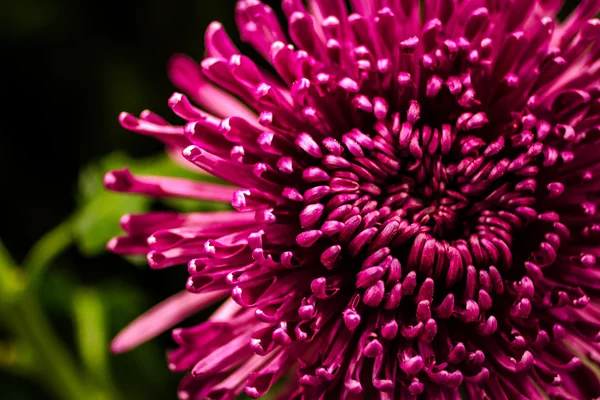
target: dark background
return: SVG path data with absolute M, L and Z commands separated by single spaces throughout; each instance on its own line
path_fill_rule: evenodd
M 150 109 L 173 123 L 179 122 L 167 106 L 167 100 L 174 90 L 166 75 L 166 63 L 173 53 L 185 53 L 200 61 L 204 52 L 204 31 L 211 21 L 221 21 L 231 35 L 245 51 L 250 50 L 239 42 L 234 22 L 234 0 L 137 0 L 119 1 L 43 0 L 1 1 L 0 8 L 0 38 L 3 106 L 0 140 L 0 163 L 2 215 L 0 238 L 15 260 L 20 263 L 32 245 L 47 232 L 71 215 L 76 208 L 78 179 L 81 168 L 117 150 L 134 157 L 144 157 L 162 152 L 160 142 L 127 131 L 120 126 L 117 119 L 120 112 L 125 110 L 136 115 L 144 109 Z M 101 254 L 92 257 L 71 245 L 45 275 L 40 297 L 58 334 L 70 347 L 74 347 L 73 326 L 68 311 L 54 304 L 73 299 L 60 299 L 57 292 L 70 287 L 89 286 L 101 288 L 114 308 L 122 301 L 126 311 L 110 310 L 109 336 L 113 335 L 138 313 L 183 288 L 186 274 L 185 267 L 153 272 L 144 266 L 136 267 L 115 255 Z M 153 344 L 147 344 L 127 355 L 111 356 L 110 360 L 118 385 L 126 398 L 153 399 L 176 398 L 176 385 L 180 378 L 167 371 L 164 350 L 173 344 L 167 334 Z M 39 382 L 10 365 L 0 365 L 0 399 L 40 399 L 53 398 Z M 0 326 L 0 354 L 3 350 L 2 343 L 15 338 Z M 119 290 L 121 283 L 126 288 L 136 288 L 134 297 Z M 105 222 L 116 226 L 118 219 Z
M 144 157 L 161 152 L 161 144 L 152 139 L 134 134 L 121 128 L 117 120 L 120 110 L 137 114 L 147 108 L 175 123 L 177 119 L 167 106 L 167 99 L 174 90 L 166 75 L 166 62 L 172 53 L 186 53 L 198 60 L 202 59 L 204 30 L 212 20 L 220 20 L 243 51 L 253 57 L 257 54 L 239 42 L 233 20 L 235 0 L 138 0 L 118 1 L 44 0 L 3 1 L 0 5 L 0 41 L 3 102 L 0 141 L 0 163 L 2 215 L 0 238 L 17 263 L 21 262 L 32 245 L 43 235 L 72 214 L 76 206 L 79 170 L 117 149 L 134 157 Z M 77 286 L 110 287 L 103 298 L 114 308 L 119 308 L 119 300 L 128 296 L 120 287 L 136 288 L 134 299 L 124 303 L 124 311 L 110 311 L 109 335 L 113 335 L 140 311 L 182 289 L 186 271 L 178 268 L 155 272 L 108 254 L 90 255 L 71 245 L 47 273 L 40 296 L 59 335 L 69 346 L 73 346 L 72 322 L 67 314 L 53 303 L 62 301 L 56 293 Z M 151 399 L 174 398 L 178 377 L 168 372 L 162 353 L 171 343 L 167 334 L 157 341 L 143 346 L 129 355 L 110 357 L 118 385 L 129 398 Z M 11 399 L 40 399 L 51 398 L 42 385 L 8 366 L 0 364 L 0 397 Z M 0 342 L 12 339 L 9 333 L 0 329 Z M 265 1 L 275 8 L 278 0 Z M 116 220 L 106 222 L 116 226 Z
M 203 56 L 204 31 L 211 21 L 220 20 L 233 38 L 238 40 L 233 17 L 235 0 L 180 0 L 169 2 L 162 0 L 95 1 L 65 0 L 22 0 L 14 2 L 2 2 L 0 9 L 0 40 L 2 52 L 2 92 L 9 110 L 3 117 L 0 139 L 0 172 L 2 178 L 4 209 L 11 211 L 4 214 L 0 233 L 5 244 L 18 259 L 38 237 L 70 213 L 74 205 L 74 189 L 80 167 L 118 148 L 133 156 L 143 156 L 159 152 L 162 147 L 157 141 L 131 133 L 121 128 L 117 120 L 119 113 L 125 110 L 135 115 L 147 108 L 175 123 L 179 121 L 167 107 L 167 100 L 174 90 L 166 74 L 166 62 L 173 53 L 185 53 L 198 60 Z

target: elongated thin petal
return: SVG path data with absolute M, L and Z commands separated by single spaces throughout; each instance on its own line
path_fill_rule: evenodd
M 221 300 L 226 295 L 223 291 L 200 295 L 194 295 L 184 291 L 178 294 L 173 296 L 152 308 L 138 318 L 116 336 L 111 345 L 111 350 L 116 353 L 125 352 L 149 340 L 180 322 L 191 315 L 199 311 L 217 301 Z

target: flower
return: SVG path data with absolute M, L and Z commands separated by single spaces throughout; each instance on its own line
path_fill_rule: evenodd
M 107 247 L 119 254 L 146 254 L 152 269 L 188 263 L 189 277 L 185 291 L 150 310 L 114 339 L 113 351 L 124 351 L 173 326 L 211 303 L 225 300 L 208 321 L 193 327 L 172 330 L 179 347 L 167 356 L 173 371 L 190 371 L 179 388 L 180 399 L 231 399 L 243 392 L 259 398 L 282 378 L 282 398 L 331 399 L 487 398 L 502 399 L 583 399 L 599 396 L 600 328 L 600 213 L 600 161 L 600 19 L 591 19 L 600 7 L 596 0 L 584 0 L 562 24 L 555 19 L 562 3 L 557 0 L 481 1 L 425 0 L 421 9 L 417 0 L 352 0 L 352 14 L 341 0 L 311 0 L 307 10 L 300 0 L 283 0 L 289 35 L 282 29 L 273 10 L 257 0 L 242 0 L 237 3 L 236 18 L 243 41 L 251 44 L 271 65 L 263 68 L 241 54 L 218 23 L 210 24 L 206 34 L 206 58 L 199 65 L 185 56 L 175 56 L 168 67 L 171 80 L 185 94 L 175 93 L 169 100 L 170 108 L 188 123 L 176 127 L 147 111 L 139 119 L 124 113 L 119 120 L 128 129 L 160 139 L 190 163 L 234 186 L 160 177 L 136 176 L 124 169 L 106 174 L 108 189 L 159 197 L 170 196 L 231 202 L 235 211 L 182 214 L 163 212 L 124 216 L 121 222 L 127 235 L 113 239 Z

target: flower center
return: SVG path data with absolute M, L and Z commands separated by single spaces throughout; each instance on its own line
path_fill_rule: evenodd
M 441 157 L 425 157 L 412 165 L 413 171 L 407 171 L 402 176 L 400 185 L 391 185 L 385 190 L 394 208 L 398 208 L 402 210 L 407 220 L 420 225 L 422 232 L 428 232 L 437 239 L 452 240 L 467 236 L 469 232 L 469 227 L 466 220 L 468 216 L 466 212 L 469 204 L 469 199 L 458 192 L 452 189 L 453 183 L 442 162 Z
M 328 138 L 321 143 L 324 151 L 318 150 L 317 142 L 306 134 L 296 143 L 319 161 L 319 166 L 304 169 L 303 178 L 310 188 L 289 198 L 305 203 L 299 219 L 304 231 L 296 238 L 300 247 L 324 246 L 320 260 L 326 268 L 332 269 L 343 260 L 360 260 L 360 269 L 378 268 L 395 260 L 401 264 L 404 278 L 413 270 L 420 279 L 431 278 L 448 288 L 466 279 L 469 274 L 476 273 L 485 277 L 509 270 L 513 263 L 512 245 L 515 233 L 537 218 L 535 197 L 536 183 L 531 177 L 537 174 L 536 157 L 541 153 L 541 146 L 533 146 L 524 154 L 514 145 L 507 147 L 502 136 L 489 142 L 471 135 L 465 127 L 445 125 L 433 127 L 415 121 L 409 109 L 405 123 L 390 121 L 388 126 L 376 122 L 368 135 L 356 129 L 342 136 L 341 141 Z M 482 117 L 475 115 L 463 125 L 475 124 L 480 127 Z M 552 223 L 553 213 L 539 217 Z M 319 241 L 322 236 L 330 240 Z

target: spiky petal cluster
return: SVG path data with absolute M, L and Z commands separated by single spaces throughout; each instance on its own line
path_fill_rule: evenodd
M 420 396 L 433 399 L 539 399 L 546 395 L 563 399 L 586 399 L 600 395 L 594 364 L 600 360 L 600 271 L 596 265 L 599 249 L 600 140 L 600 20 L 591 19 L 600 7 L 597 0 L 584 0 L 563 24 L 554 19 L 562 3 L 557 0 L 369 0 L 351 0 L 352 14 L 341 0 L 311 0 L 307 9 L 300 0 L 283 0 L 289 35 L 281 28 L 273 11 L 257 0 L 239 0 L 235 14 L 243 40 L 253 45 L 272 66 L 267 72 L 239 53 L 218 22 L 209 26 L 206 36 L 207 58 L 199 65 L 184 56 L 174 57 L 169 68 L 172 82 L 204 110 L 195 107 L 184 94 L 174 93 L 168 104 L 187 124 L 175 127 L 148 111 L 137 118 L 124 113 L 120 120 L 127 129 L 159 138 L 195 166 L 237 187 L 159 177 L 135 176 L 123 169 L 106 175 L 106 187 L 123 192 L 232 202 L 235 211 L 183 214 L 164 212 L 125 216 L 121 222 L 128 235 L 114 239 L 108 246 L 118 254 L 146 253 L 152 269 L 188 263 L 187 290 L 155 308 L 123 332 L 114 342 L 115 351 L 125 350 L 170 327 L 214 301 L 229 297 L 206 323 L 172 331 L 179 348 L 168 354 L 171 369 L 191 372 L 180 385 L 180 399 L 231 399 L 244 391 L 252 397 L 262 396 L 281 377 L 285 384 L 283 399 L 410 399 Z

